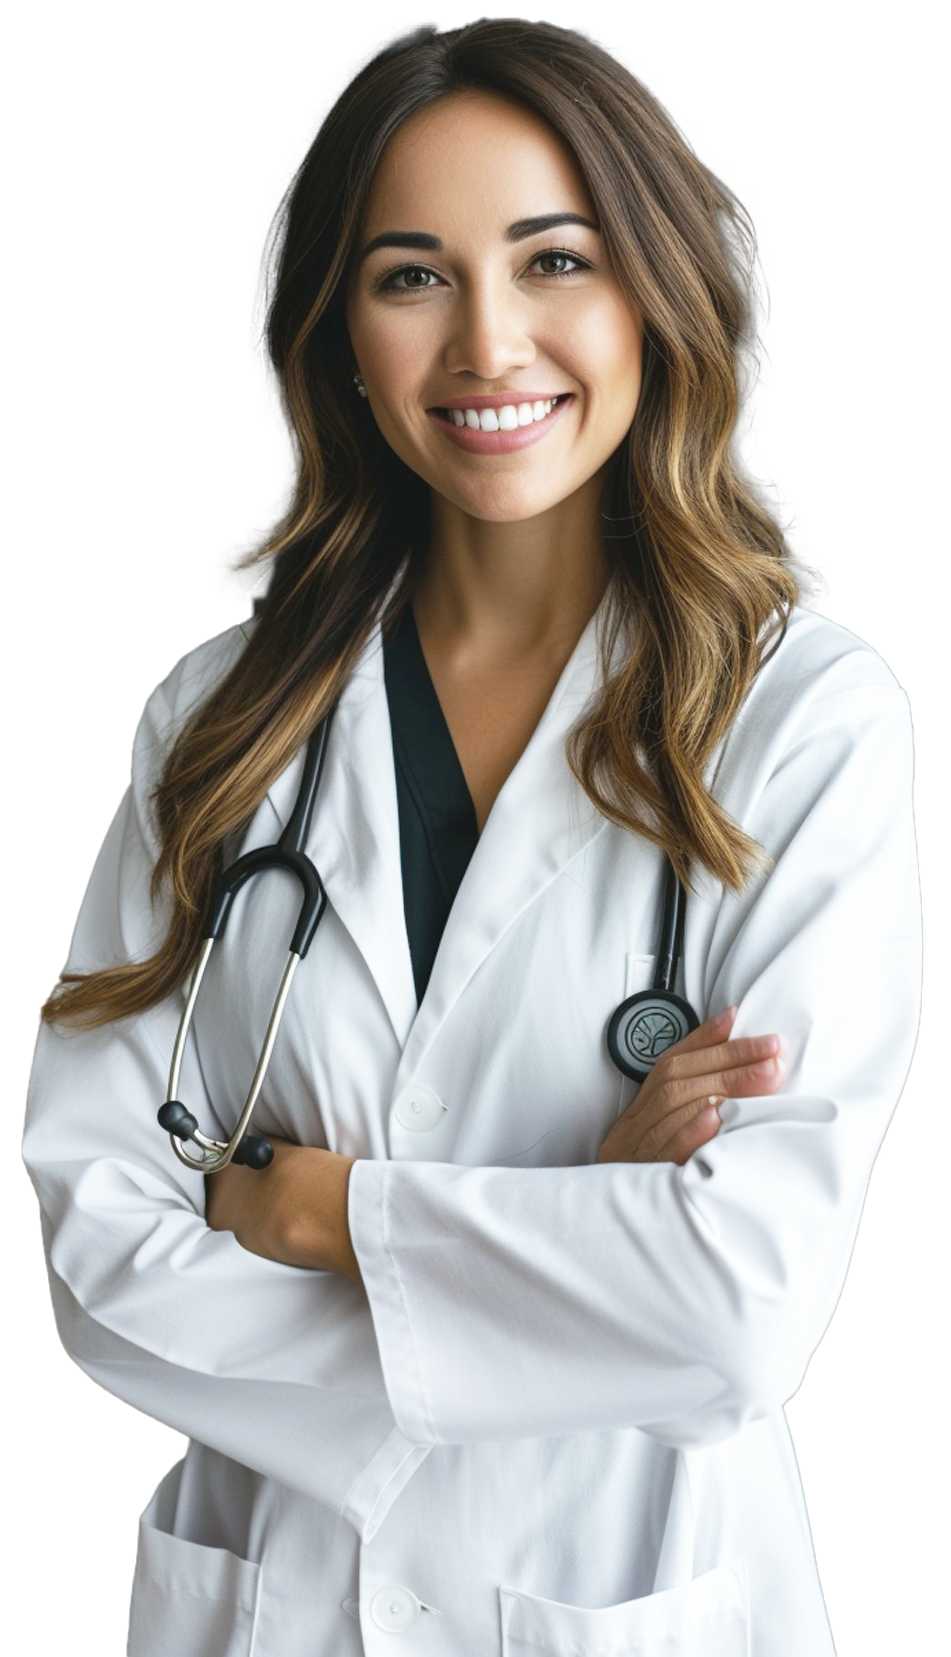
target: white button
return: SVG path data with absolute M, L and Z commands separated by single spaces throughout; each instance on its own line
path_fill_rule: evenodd
M 443 1119 L 446 1108 L 433 1090 L 423 1085 L 413 1085 L 405 1090 L 398 1098 L 395 1109 L 396 1120 L 405 1128 L 420 1132 L 432 1129 Z
M 387 1632 L 402 1632 L 412 1626 L 420 1615 L 421 1603 L 413 1592 L 401 1585 L 381 1588 L 373 1597 L 370 1603 L 371 1617 L 378 1627 Z

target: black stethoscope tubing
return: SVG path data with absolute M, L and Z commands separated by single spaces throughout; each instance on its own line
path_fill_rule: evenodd
M 616 1066 L 630 1079 L 643 1082 L 663 1052 L 697 1028 L 700 1021 L 692 1005 L 673 990 L 683 953 L 687 895 L 669 859 L 665 857 L 664 890 L 660 931 L 652 987 L 629 997 L 615 1009 L 608 1026 L 606 1038 L 609 1053 Z
M 308 740 L 302 776 L 293 810 L 276 844 L 250 850 L 216 876 L 212 886 L 207 927 L 182 1014 L 172 1057 L 166 1100 L 158 1112 L 159 1124 L 169 1133 L 176 1155 L 189 1167 L 207 1174 L 218 1171 L 233 1161 L 252 1168 L 265 1168 L 274 1156 L 269 1140 L 248 1131 L 296 967 L 308 952 L 327 905 L 326 893 L 316 867 L 303 849 L 308 838 L 325 759 L 333 710 L 319 723 Z M 200 987 L 214 944 L 222 938 L 236 895 L 249 879 L 274 868 L 292 873 L 301 883 L 303 896 L 286 963 L 251 1086 L 230 1139 L 218 1140 L 202 1134 L 194 1117 L 177 1097 L 182 1061 Z M 653 986 L 622 1001 L 612 1016 L 606 1032 L 607 1049 L 615 1065 L 629 1078 L 642 1082 L 660 1055 L 699 1024 L 694 1008 L 673 990 L 683 951 L 686 892 L 667 858 L 660 931 Z

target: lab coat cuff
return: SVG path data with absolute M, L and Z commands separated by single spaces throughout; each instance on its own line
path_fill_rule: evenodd
M 351 1240 L 359 1263 L 371 1311 L 385 1385 L 391 1410 L 401 1433 L 414 1444 L 431 1446 L 439 1441 L 425 1393 L 423 1373 L 396 1258 L 390 1244 L 388 1212 L 393 1169 L 390 1163 L 374 1160 L 357 1160 L 350 1171 L 348 1206 Z
M 429 1447 L 409 1443 L 399 1430 L 394 1428 L 350 1488 L 341 1509 L 341 1517 L 352 1525 L 364 1544 L 369 1543 L 387 1516 L 391 1507 L 417 1468 L 429 1453 Z

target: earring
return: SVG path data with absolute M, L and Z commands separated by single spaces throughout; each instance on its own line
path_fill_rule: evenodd
M 363 379 L 358 370 L 352 376 L 354 384 L 359 395 L 364 398 L 368 397 Z

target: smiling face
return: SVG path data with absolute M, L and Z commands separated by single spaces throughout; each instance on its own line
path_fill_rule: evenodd
M 631 426 L 640 390 L 642 325 L 604 256 L 595 211 L 574 157 L 555 131 L 532 112 L 492 94 L 468 91 L 445 98 L 408 120 L 389 143 L 374 177 L 356 265 L 348 287 L 347 318 L 351 342 L 378 428 L 397 455 L 449 503 L 471 517 L 503 523 L 534 518 L 587 491 L 596 515 L 603 470 Z

